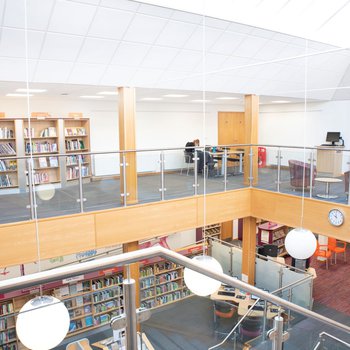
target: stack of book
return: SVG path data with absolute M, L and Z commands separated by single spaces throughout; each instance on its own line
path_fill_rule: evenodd
M 2 128 L 0 128 L 0 139 L 5 139 L 14 138 L 14 134 L 13 130 L 6 127 Z
M 0 155 L 14 155 L 16 154 L 15 147 L 13 143 L 9 142 L 10 143 L 1 143 L 0 146 Z

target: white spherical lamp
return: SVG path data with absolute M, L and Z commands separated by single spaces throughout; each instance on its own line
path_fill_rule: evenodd
M 184 268 L 184 280 L 186 285 L 190 290 L 193 293 L 200 296 L 207 296 L 215 292 L 220 288 L 221 282 L 216 280 L 194 271 L 188 268 Z M 195 256 L 192 260 L 200 264 L 204 267 L 214 272 L 223 273 L 223 270 L 219 262 L 211 256 L 206 256 L 202 255 L 200 256 Z
M 65 337 L 69 329 L 70 319 L 68 311 L 64 304 L 59 300 L 50 296 L 40 296 L 28 301 L 21 309 L 16 322 L 16 330 L 18 337 L 24 346 L 30 349 L 39 350 L 46 350 L 51 349 L 58 345 Z
M 36 190 L 38 197 L 42 200 L 46 201 L 50 200 L 54 197 L 55 193 L 55 188 L 53 184 L 44 184 L 36 186 Z
M 296 259 L 307 259 L 313 255 L 315 251 L 317 246 L 317 242 L 316 238 L 313 233 L 309 230 L 302 228 L 295 228 L 288 233 L 285 239 L 285 247 L 290 256 Z

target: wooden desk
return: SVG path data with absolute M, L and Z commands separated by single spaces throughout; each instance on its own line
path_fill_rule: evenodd
M 316 166 L 317 172 L 326 173 L 334 177 L 340 176 L 342 173 L 342 164 L 343 150 L 346 148 L 342 146 L 317 146 L 317 161 Z
M 125 345 L 120 346 L 115 342 L 114 341 L 113 337 L 111 337 L 92 344 L 92 346 L 96 347 L 103 350 L 123 350 L 125 349 Z M 145 333 L 141 333 L 143 344 L 142 350 L 154 350 L 154 348 L 148 339 Z M 138 343 L 138 347 L 141 348 L 139 341 L 140 337 L 138 336 Z M 138 335 L 141 334 L 138 331 Z
M 239 157 L 239 173 L 242 173 L 243 171 L 243 159 L 244 151 L 234 151 L 228 150 L 227 153 L 227 157 L 228 158 L 224 157 L 225 152 L 221 151 L 215 152 L 209 152 L 209 153 L 213 158 L 214 159 L 221 160 L 221 175 L 223 176 L 227 165 L 227 161 L 230 161 L 230 159 L 229 155 L 238 155 Z
M 229 302 L 234 304 L 238 306 L 238 315 L 241 316 L 245 315 L 249 308 L 254 304 L 255 300 L 251 299 L 251 295 L 241 293 L 239 289 L 234 289 L 235 296 L 221 295 L 219 293 L 220 291 L 224 291 L 224 287 L 222 285 L 219 290 L 211 295 L 210 299 L 215 301 L 216 300 Z M 269 302 L 267 308 L 267 313 L 266 315 L 268 319 L 271 319 L 278 315 L 278 311 L 274 311 L 277 310 L 279 306 L 271 305 Z M 249 314 L 250 317 L 264 317 L 264 310 L 251 310 Z M 285 310 L 281 309 L 280 311 L 281 313 Z M 239 298 L 244 296 L 244 299 Z

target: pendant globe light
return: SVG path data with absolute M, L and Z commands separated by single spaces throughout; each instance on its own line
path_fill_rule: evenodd
M 27 302 L 21 309 L 17 318 L 16 325 L 16 330 L 18 337 L 23 345 L 30 349 L 37 350 L 46 350 L 51 349 L 58 345 L 65 337 L 68 333 L 70 321 L 69 312 L 63 303 L 59 300 L 51 296 L 39 296 Z
M 307 259 L 313 255 L 316 249 L 317 245 L 317 241 L 315 236 L 310 230 L 300 227 L 292 230 L 288 233 L 285 239 L 285 247 L 289 255 L 296 259 Z

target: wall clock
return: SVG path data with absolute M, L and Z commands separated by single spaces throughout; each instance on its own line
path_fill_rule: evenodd
M 331 225 L 336 226 L 341 226 L 344 222 L 344 216 L 343 212 L 338 209 L 331 209 L 328 214 L 328 219 Z

